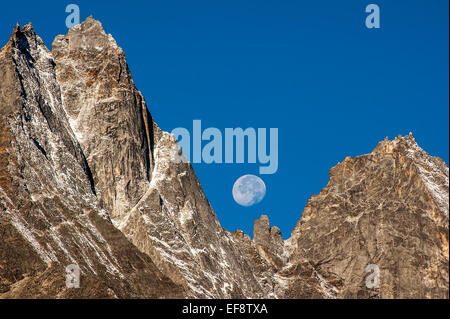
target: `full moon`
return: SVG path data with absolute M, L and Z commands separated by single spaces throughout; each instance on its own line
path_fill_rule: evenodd
M 245 175 L 237 179 L 233 187 L 232 192 L 234 200 L 240 205 L 248 207 L 258 203 L 264 198 L 266 192 L 266 188 L 265 184 L 262 179 L 254 175 Z

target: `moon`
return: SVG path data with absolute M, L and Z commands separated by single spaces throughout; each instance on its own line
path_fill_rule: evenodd
M 235 182 L 232 190 L 233 198 L 239 205 L 247 207 L 254 205 L 260 202 L 264 197 L 266 192 L 266 188 L 265 184 L 262 179 L 254 175 L 249 174 L 240 177 Z

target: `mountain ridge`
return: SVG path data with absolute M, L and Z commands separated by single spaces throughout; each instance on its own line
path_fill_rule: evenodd
M 101 23 L 91 17 L 65 34 L 55 38 L 51 53 L 29 24 L 21 28 L 16 24 L 10 39 L 0 52 L 0 70 L 2 74 L 0 89 L 0 203 L 3 210 L 1 227 L 8 234 L 0 252 L 0 297 L 40 296 L 51 297 L 107 297 L 280 298 L 448 298 L 448 166 L 441 160 L 430 156 L 417 145 L 412 135 L 380 142 L 371 154 L 346 159 L 331 169 L 328 185 L 318 194 L 311 197 L 289 239 L 283 240 L 277 226 L 271 226 L 265 215 L 255 222 L 253 241 L 240 230 L 231 233 L 222 227 L 205 195 L 190 163 L 172 163 L 171 155 L 177 145 L 173 136 L 161 130 L 153 120 L 142 95 L 135 86 L 123 52 L 112 37 L 104 32 Z M 82 275 L 95 288 L 78 290 L 64 288 L 64 266 L 74 262 L 81 267 Z M 366 266 L 374 263 L 380 266 L 381 286 L 375 290 L 365 286 Z M 27 289 L 28 281 L 45 282 L 42 276 L 56 278 L 42 288 Z M 16 261 L 21 258 L 28 261 L 19 266 Z M 34 252 L 28 260 L 25 256 L 27 251 Z M 13 251 L 23 251 L 22 256 L 14 255 Z M 149 283 L 160 289 L 147 288 Z

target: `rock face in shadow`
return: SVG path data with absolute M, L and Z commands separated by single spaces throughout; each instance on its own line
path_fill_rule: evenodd
M 442 160 L 430 156 L 417 145 L 412 135 L 381 142 L 371 154 L 346 159 L 330 170 L 330 181 L 319 195 L 312 196 L 290 238 L 283 241 L 279 228 L 270 224 L 266 215 L 255 221 L 253 240 L 239 230 L 231 234 L 221 226 L 190 164 L 174 161 L 174 154 L 181 154 L 174 137 L 160 129 L 152 118 L 142 95 L 135 87 L 123 51 L 97 20 L 90 18 L 64 35 L 56 37 L 50 53 L 30 25 L 15 28 L 9 41 L 0 53 L 0 297 L 99 298 L 362 298 L 448 298 L 448 167 Z M 81 289 L 66 288 L 65 266 L 75 264 L 81 267 Z M 369 265 L 375 265 L 379 271 L 379 286 L 366 285 Z

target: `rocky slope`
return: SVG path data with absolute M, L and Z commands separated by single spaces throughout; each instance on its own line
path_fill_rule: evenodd
M 30 24 L 23 27 L 16 26 L 7 44 L 0 53 L 0 298 L 29 297 L 106 297 L 285 298 L 407 298 L 411 297 L 448 298 L 448 168 L 442 160 L 431 157 L 418 147 L 412 136 L 381 142 L 371 154 L 345 160 L 330 171 L 330 182 L 320 194 L 311 198 L 290 238 L 284 242 L 278 227 L 271 227 L 266 215 L 255 221 L 254 240 L 240 231 L 230 233 L 221 226 L 202 189 L 190 164 L 173 162 L 173 154 L 179 151 L 173 136 L 159 129 L 149 113 L 143 96 L 135 87 L 122 50 L 111 36 L 106 34 L 99 21 L 89 18 L 66 34 L 55 38 L 52 52 L 48 51 Z M 65 267 L 70 264 L 80 265 L 82 273 L 81 289 L 65 288 Z M 366 288 L 367 264 L 376 264 L 380 270 L 380 288 Z

